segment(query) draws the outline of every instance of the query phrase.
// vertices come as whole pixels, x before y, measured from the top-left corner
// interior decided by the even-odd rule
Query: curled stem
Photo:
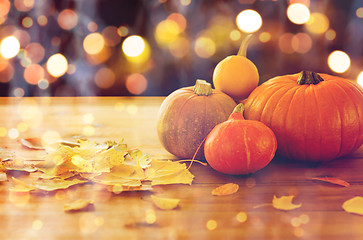
[[[252,38],[252,34],[248,34],[248,36],[247,34],[243,40],[242,40],[239,50],[237,54],[238,56],[242,56],[246,57],[247,52],[247,48]]]

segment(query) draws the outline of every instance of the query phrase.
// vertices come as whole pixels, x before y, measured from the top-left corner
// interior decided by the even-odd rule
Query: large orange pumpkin
[[[335,159],[351,153],[360,147],[363,142],[363,91],[362,87],[351,81],[338,77],[325,74],[318,74],[313,72],[303,71],[300,74],[288,75],[276,77],[262,84],[253,91],[248,98],[245,104],[245,118],[262,121],[274,131],[278,142],[278,153],[287,158],[292,159],[306,161],[325,161]]]
[[[170,94],[163,102],[159,110],[157,126],[157,132],[161,143],[167,151],[181,158],[187,158],[191,159],[194,155],[198,147],[214,126],[226,120],[229,116],[237,104],[232,98],[220,91],[212,89],[211,84],[203,80],[197,80],[195,87],[187,87],[179,89]],[[195,159],[200,159],[204,158],[202,146]]]

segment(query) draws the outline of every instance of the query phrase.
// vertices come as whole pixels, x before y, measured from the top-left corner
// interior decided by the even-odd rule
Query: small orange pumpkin
[[[273,78],[264,83],[258,87],[251,93],[246,102],[244,115],[247,119],[258,120],[264,123],[274,131],[278,142],[278,152],[287,158],[304,161],[325,161],[335,159],[351,153],[360,147],[363,142],[363,89],[357,84],[351,81],[338,77],[325,74],[319,74],[303,70],[300,74],[286,75]]]
[[[237,104],[232,98],[220,91],[211,88],[211,84],[203,80],[197,80],[194,87],[187,87],[179,89],[170,94],[163,102],[159,110],[157,124],[157,132],[161,143],[167,151],[181,158],[192,158],[198,147],[213,128],[213,127],[227,119]],[[202,146],[195,159],[200,159],[204,158]]]

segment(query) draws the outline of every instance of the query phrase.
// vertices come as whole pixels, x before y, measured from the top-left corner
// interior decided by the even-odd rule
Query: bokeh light
[[[312,13],[310,16],[309,20],[306,22],[306,26],[308,30],[312,33],[317,34],[322,34],[326,32],[329,28],[329,24],[330,25],[328,17],[324,14],[320,13]]]
[[[262,19],[259,13],[253,10],[249,9],[245,10],[244,10],[237,15],[236,20],[237,25],[240,30],[247,33],[252,33],[257,31],[261,28],[262,24]]]
[[[351,61],[349,56],[345,52],[338,50],[331,52],[330,55],[328,57],[328,65],[331,70],[337,73],[342,73],[346,72],[349,68],[351,64]]]
[[[27,12],[31,10],[33,8],[34,4],[34,0],[14,0],[14,5],[18,11],[23,12]]]
[[[359,18],[363,18],[363,7],[361,7],[357,9],[356,12],[356,16]]]
[[[18,53],[20,49],[20,44],[18,39],[14,36],[8,36],[1,41],[0,46],[0,52],[3,57],[7,59],[9,59],[15,57]]]
[[[359,85],[363,87],[363,71],[362,71],[358,74],[357,78],[357,82]]]
[[[178,23],[173,20],[169,19],[165,19],[167,20],[162,21],[156,26],[155,31],[155,37],[157,42],[161,45],[166,45],[176,40],[181,32],[181,28],[179,27]]]
[[[59,77],[63,75],[67,72],[68,65],[68,61],[67,60],[62,54],[58,53],[53,55],[48,59],[48,60],[46,64],[47,69],[50,75],[51,75],[54,77]]]
[[[134,74],[129,75],[126,80],[126,87],[129,92],[135,95],[139,95],[143,93],[147,88],[147,80],[144,75],[138,73],[134,73]]]
[[[47,25],[48,22],[48,18],[44,15],[40,15],[39,17],[38,15],[37,21],[40,26],[43,26]]]
[[[106,67],[102,67],[96,72],[95,77],[95,82],[98,87],[105,89],[110,88],[115,82],[115,78],[116,78],[114,73],[111,69]]]
[[[332,29],[329,29],[325,34],[325,38],[328,40],[334,40],[336,37],[336,31]]]
[[[38,63],[43,59],[45,54],[45,50],[43,46],[40,43],[34,42],[29,44],[25,47],[26,53],[26,57],[28,57],[32,63]]]
[[[211,39],[210,38],[201,36],[196,39],[194,47],[195,52],[199,57],[204,58],[208,58],[214,55],[216,51],[216,47],[215,42]]]
[[[206,224],[206,228],[211,231],[216,229],[218,225],[218,224],[215,220],[211,219],[212,220],[208,220]]]
[[[8,13],[10,9],[10,4],[9,0],[1,0],[0,3],[0,17],[5,17]]]
[[[287,9],[287,16],[290,21],[296,24],[300,25],[305,23],[309,20],[310,16],[310,12],[309,8],[305,5],[301,3],[292,3],[294,4],[290,4]]]
[[[265,43],[270,41],[272,37],[270,33],[268,32],[263,32],[259,34],[259,40],[264,43]]]
[[[44,132],[41,137],[41,141],[43,146],[48,147],[56,143],[57,143],[62,139],[60,133],[56,131],[52,130],[47,130],[49,131]]]
[[[39,81],[44,78],[45,73],[43,67],[37,64],[32,64],[25,68],[24,73],[24,78],[28,84],[34,85],[38,84]]]
[[[292,46],[292,40],[294,36],[292,33],[283,33],[279,38],[278,44],[281,51],[284,53],[290,54],[294,52],[294,48]]]
[[[231,31],[229,36],[231,37],[229,38],[233,41],[237,41],[240,40],[241,36],[242,35],[240,31],[235,29],[236,30],[233,30]]]
[[[14,74],[14,67],[6,60],[0,60],[0,83],[4,83],[9,82],[12,78]]]
[[[105,43],[103,36],[99,33],[92,33],[88,35],[84,38],[83,44],[84,49],[88,54],[92,54],[91,55],[100,53],[104,47]]]
[[[122,45],[122,49],[125,54],[126,55],[130,57],[135,57],[141,55],[142,53],[145,49],[145,42],[142,37],[134,35],[132,35],[125,39]]]
[[[116,46],[119,42],[120,44],[121,38],[117,31],[119,30],[114,26],[107,26],[102,32],[102,36],[104,37],[105,43],[108,47],[109,46],[113,47]]]
[[[169,48],[169,50],[173,56],[177,58],[181,58],[187,55],[190,49],[190,43],[187,38],[183,37],[180,37],[177,39],[168,46]]]
[[[58,16],[57,21],[59,25],[62,29],[69,30],[73,29],[77,24],[78,22],[78,16],[74,10],[69,9],[65,9],[61,11]]]
[[[120,26],[117,30],[117,32],[120,37],[124,37],[127,36],[129,31],[127,27],[125,26]]]
[[[299,53],[303,54],[309,51],[312,47],[312,43],[313,44],[311,37],[307,34],[305,33],[298,33],[292,37],[291,42],[292,47],[294,51]]]

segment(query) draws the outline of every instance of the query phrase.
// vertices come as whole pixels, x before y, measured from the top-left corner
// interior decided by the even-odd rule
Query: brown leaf
[[[24,147],[35,150],[43,150],[45,149],[42,143],[40,138],[33,137],[35,138],[32,138],[20,139],[20,142]]]
[[[333,177],[313,177],[309,179],[313,180],[317,180],[326,182],[342,186],[346,187],[350,187],[350,184],[347,182],[341,179]]]
[[[342,207],[346,212],[353,213],[361,215],[363,215],[363,197],[357,196],[348,200],[343,203]]]
[[[94,206],[94,204],[93,200],[89,200],[79,199],[78,200],[68,203],[67,202],[64,206],[64,211],[67,212],[85,211],[93,210]]]
[[[274,197],[272,203],[273,207],[280,210],[292,210],[298,208],[299,208],[303,205],[301,204],[293,204],[292,202],[292,198],[293,200],[294,196],[283,196],[279,198],[275,196]]]
[[[212,195],[219,196],[229,195],[233,194],[237,192],[240,186],[234,183],[227,183],[212,190]]]

